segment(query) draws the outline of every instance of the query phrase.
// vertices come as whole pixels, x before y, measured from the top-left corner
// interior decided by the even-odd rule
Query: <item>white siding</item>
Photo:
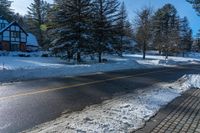
[[[21,35],[21,42],[26,42],[26,34],[22,32]]]
[[[28,46],[39,47],[39,46],[36,36],[32,35],[34,34],[28,33],[27,42],[27,44]]]
[[[15,31],[15,26],[11,26],[11,31]]]
[[[20,28],[18,26],[14,26],[16,27],[16,31],[20,31]]]
[[[9,31],[5,31],[4,33],[3,31],[3,36],[9,36]]]

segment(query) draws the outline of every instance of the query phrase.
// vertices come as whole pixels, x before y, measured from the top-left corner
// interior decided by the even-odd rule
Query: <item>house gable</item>
[[[0,39],[1,43],[5,45],[4,47],[7,47],[6,50],[17,51],[21,50],[22,52],[22,48],[24,52],[26,45],[27,41],[27,37],[28,35],[22,27],[16,22],[13,22],[11,23],[2,29],[0,31]]]
[[[16,42],[21,42],[26,43],[27,41],[27,37],[28,35],[24,30],[18,23],[14,22],[11,23],[6,27],[0,30],[1,40],[1,41]]]
[[[15,21],[13,22],[8,25],[6,25],[8,26],[0,30],[0,34],[1,33],[7,30],[17,31],[21,31],[25,34],[26,34],[27,37],[28,35],[24,29]]]

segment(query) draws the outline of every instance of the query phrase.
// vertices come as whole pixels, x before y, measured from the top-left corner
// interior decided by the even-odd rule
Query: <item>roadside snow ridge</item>
[[[200,88],[200,75],[186,75],[181,78],[177,81],[173,83],[160,83],[153,86],[147,89],[140,89],[139,88],[137,92],[133,92],[122,96],[119,96],[111,100],[107,100],[100,105],[95,105],[88,107],[83,110],[79,112],[75,112],[64,116],[54,121],[47,123],[35,128],[30,131],[26,131],[24,132],[41,133],[57,133],[55,132],[62,133],[75,133],[79,132],[81,133],[85,132],[90,133],[96,133],[98,132],[105,133],[109,132],[110,133],[122,132],[125,133],[133,131],[135,129],[142,127],[145,123],[149,119],[156,114],[159,109],[180,95],[187,90],[191,88]]]

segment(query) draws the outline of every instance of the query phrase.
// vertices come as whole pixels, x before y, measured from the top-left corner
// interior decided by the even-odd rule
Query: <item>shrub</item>
[[[49,57],[49,55],[47,54],[42,54],[41,58],[42,57]]]
[[[18,54],[19,57],[30,57],[30,55],[22,54]]]

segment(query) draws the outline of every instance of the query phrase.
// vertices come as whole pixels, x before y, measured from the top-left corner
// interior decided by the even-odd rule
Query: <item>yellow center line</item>
[[[39,94],[43,93],[56,91],[61,90],[72,88],[80,87],[82,86],[91,85],[99,83],[103,83],[104,82],[117,80],[130,78],[138,76],[141,76],[154,73],[164,72],[168,72],[176,69],[171,69],[169,70],[165,70],[155,71],[149,72],[138,74],[126,76],[116,77],[108,79],[103,80],[95,81],[84,83],[73,85],[60,87],[52,89],[41,90],[37,91],[22,93],[8,96],[2,97],[1,96],[0,101],[2,100],[6,100],[8,99],[21,97],[26,96]]]

